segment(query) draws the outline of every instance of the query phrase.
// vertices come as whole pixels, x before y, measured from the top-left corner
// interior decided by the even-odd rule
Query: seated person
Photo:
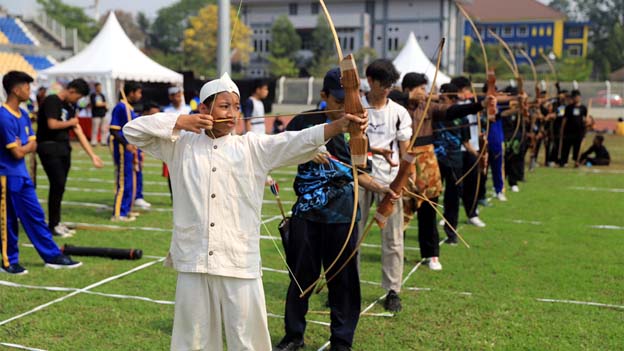
[[[610,163],[610,157],[609,153],[606,148],[603,144],[605,138],[601,135],[597,135],[594,139],[591,147],[583,153],[580,157],[580,163],[585,164],[603,166],[608,166]],[[594,153],[596,157],[587,157],[593,153]]]

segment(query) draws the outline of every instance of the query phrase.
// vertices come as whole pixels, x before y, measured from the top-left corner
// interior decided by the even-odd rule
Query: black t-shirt
[[[106,107],[98,107],[95,105],[99,102],[106,102],[105,96],[103,94],[94,92],[90,96],[90,100],[92,113],[92,117],[104,117],[107,111]]]
[[[343,164],[351,164],[349,144],[344,134],[340,134],[329,140],[326,145],[327,152],[331,155],[329,165],[318,164],[311,161],[299,165],[297,175],[294,182],[294,189],[298,197],[296,202],[293,206],[293,215],[308,220],[321,223],[350,223],[353,209],[353,180],[351,168]],[[296,116],[287,126],[286,131],[298,131],[327,122],[328,118],[322,111],[318,110],[318,114]],[[369,160],[367,172],[371,166]]]
[[[587,108],[583,105],[567,105],[565,111],[565,117],[566,123],[564,132],[566,136],[579,136],[585,134],[585,119],[587,115]]]
[[[60,121],[65,121],[76,117],[75,108],[73,105],[62,101],[57,95],[50,95],[45,98],[38,112],[38,117],[37,140],[39,144],[51,141],[69,144],[69,128],[52,130],[48,126],[47,120],[51,117]]]

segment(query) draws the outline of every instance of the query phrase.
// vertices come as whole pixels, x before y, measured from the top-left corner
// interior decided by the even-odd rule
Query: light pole
[[[218,31],[217,54],[217,69],[219,76],[220,76],[227,72],[229,74],[231,73],[230,44],[230,0],[218,0]]]

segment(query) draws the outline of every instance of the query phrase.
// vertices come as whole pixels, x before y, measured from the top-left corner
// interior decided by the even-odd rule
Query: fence
[[[281,104],[315,104],[319,102],[320,98],[319,94],[322,87],[322,78],[288,78],[282,77],[277,81],[276,90],[276,103]],[[592,98],[594,106],[598,106],[608,108],[624,107],[624,106],[616,106],[618,101],[614,95],[618,95],[620,98],[624,97],[624,82],[584,82],[576,84],[585,100]],[[526,81],[524,85],[526,90],[529,95],[534,95],[534,82],[530,81]],[[575,89],[575,82],[560,82],[561,88],[570,91]],[[549,95],[555,93],[555,89],[549,81],[548,91]],[[498,84],[500,88],[511,83],[506,81],[499,81]],[[612,98],[605,98],[610,95]]]
[[[33,22],[43,29],[60,43],[62,48],[71,48],[75,54],[77,53],[87,45],[79,39],[77,29],[69,29],[64,26],[49,16],[44,12],[38,12],[33,18]]]

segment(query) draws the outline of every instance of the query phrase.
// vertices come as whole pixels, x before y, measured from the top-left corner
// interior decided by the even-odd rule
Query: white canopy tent
[[[431,62],[418,43],[413,32],[411,31],[403,48],[394,60],[393,63],[400,74],[400,78],[399,82],[402,81],[404,75],[411,72],[422,73],[426,75],[428,79],[428,90],[430,90],[436,70],[435,64]],[[442,84],[449,83],[451,79],[450,77],[440,71],[437,78],[436,83],[438,89]]]
[[[111,12],[105,24],[95,38],[81,52],[65,61],[40,72],[43,79],[71,79],[80,77],[92,81],[98,81],[102,84],[109,103],[115,103],[115,80],[170,83],[182,85],[183,81],[183,75],[160,65],[148,57],[133,44],[120,25],[114,13]]]

